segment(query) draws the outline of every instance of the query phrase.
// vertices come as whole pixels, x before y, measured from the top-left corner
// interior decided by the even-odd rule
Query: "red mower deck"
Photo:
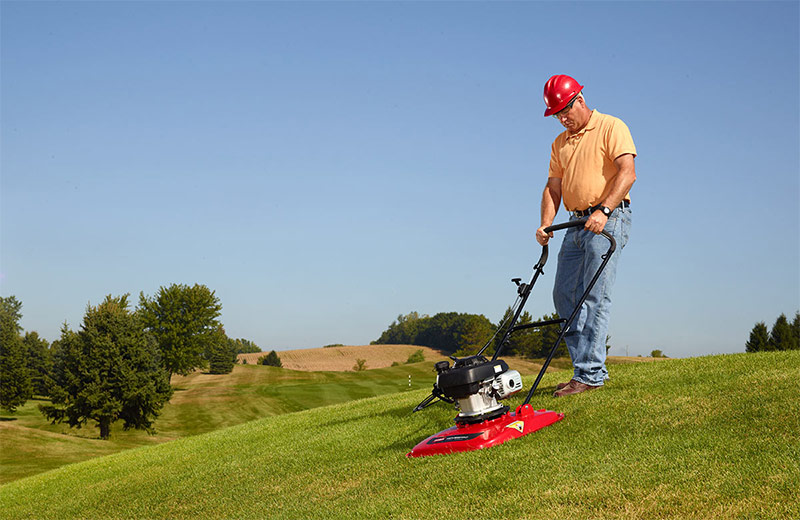
[[[418,457],[476,450],[491,447],[534,432],[563,419],[564,414],[546,410],[533,410],[529,403],[517,408],[516,412],[509,412],[495,419],[473,424],[459,424],[429,437],[421,442],[408,453],[406,457]]]

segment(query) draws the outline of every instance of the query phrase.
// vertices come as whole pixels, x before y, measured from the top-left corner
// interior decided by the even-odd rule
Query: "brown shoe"
[[[556,391],[553,395],[555,397],[561,397],[581,393],[587,391],[596,389],[601,387],[599,386],[593,386],[584,384],[579,382],[575,380],[571,380],[568,384],[561,389]]]
[[[556,389],[556,390],[560,390],[564,388],[569,385],[571,381],[570,382],[560,383],[557,384]]]

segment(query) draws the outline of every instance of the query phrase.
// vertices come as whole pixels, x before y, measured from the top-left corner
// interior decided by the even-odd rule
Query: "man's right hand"
[[[553,232],[547,233],[544,231],[547,226],[542,226],[536,230],[536,239],[539,244],[543,246],[548,245],[549,239],[553,237]]]

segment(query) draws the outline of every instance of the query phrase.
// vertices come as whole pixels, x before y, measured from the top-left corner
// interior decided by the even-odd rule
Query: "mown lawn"
[[[31,400],[14,414],[0,414],[0,484],[9,482],[68,464],[141,446],[158,444],[184,437],[204,433],[266,417],[381,395],[430,388],[435,378],[432,362],[425,362],[359,372],[307,372],[252,365],[237,365],[231,374],[219,375],[197,372],[185,377],[174,376],[172,381],[175,392],[155,424],[157,435],[150,435],[140,431],[123,431],[119,423],[113,427],[110,440],[100,441],[98,429],[92,423],[80,429],[72,429],[65,425],[50,425],[38,410],[38,405],[47,401]],[[514,359],[513,364],[523,374],[537,372],[540,366],[533,361]],[[553,365],[564,366],[569,360],[556,360]]]
[[[139,448],[69,466],[0,487],[0,515],[4,518],[389,518],[402,519],[543,518],[800,518],[800,441],[800,352],[730,355],[615,366],[610,383],[603,390],[556,400],[548,392],[564,375],[548,374],[532,405],[566,413],[565,420],[533,434],[485,451],[409,460],[405,455],[419,440],[452,424],[453,410],[441,404],[414,415],[409,410],[426,394],[424,389],[275,416],[157,446]]]
[[[301,372],[254,365],[237,365],[229,375],[214,375],[198,372],[186,377],[173,376],[174,396],[155,423],[157,434],[152,436],[140,431],[123,431],[119,423],[114,426],[110,440],[99,440],[99,430],[92,424],[76,430],[63,424],[51,425],[39,412],[38,405],[47,401],[31,400],[13,414],[3,413],[0,417],[0,484],[69,464],[137,447],[163,443],[183,437],[200,434],[270,416],[363,398],[430,387],[435,376],[430,362],[359,372]]]

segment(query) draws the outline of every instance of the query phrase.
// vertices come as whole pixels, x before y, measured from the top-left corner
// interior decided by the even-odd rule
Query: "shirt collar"
[[[574,134],[570,134],[569,131],[565,132],[568,140],[571,139],[579,139],[587,131],[594,129],[597,123],[598,117],[595,117],[596,114],[599,114],[595,108],[591,113],[589,120],[585,126],[578,132]]]

